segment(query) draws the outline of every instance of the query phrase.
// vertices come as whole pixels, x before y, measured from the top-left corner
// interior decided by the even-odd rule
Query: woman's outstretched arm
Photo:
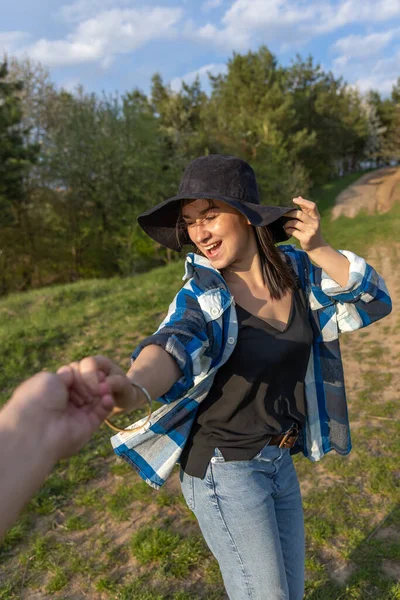
[[[131,384],[131,380],[144,387],[148,392],[152,400],[156,399],[166,393],[182,375],[175,359],[161,347],[155,344],[145,346],[126,374],[123,369],[107,357],[100,355],[85,358],[78,362],[72,363],[59,369],[58,373],[69,373],[74,380],[76,386],[82,386],[88,385],[94,393],[104,372],[106,376],[106,381],[110,386],[116,406],[115,411],[136,409],[146,404],[146,400],[138,389]]]
[[[182,376],[182,372],[178,366],[176,360],[166,351],[162,347],[152,344],[144,348],[136,359],[132,364],[127,374],[128,378],[141,385],[147,389],[152,399],[156,399],[165,394],[174,384]]]

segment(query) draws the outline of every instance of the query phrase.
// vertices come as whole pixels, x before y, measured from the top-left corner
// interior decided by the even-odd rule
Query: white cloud
[[[11,31],[9,32],[0,32],[0,57],[6,54],[13,53],[16,48],[30,35],[26,33],[21,31]]]
[[[49,66],[75,65],[87,62],[101,61],[103,66],[109,65],[114,56],[121,53],[128,53],[154,39],[164,39],[174,35],[174,27],[181,17],[182,11],[178,8],[169,8],[155,7],[151,9],[120,9],[104,11],[96,16],[79,23],[73,33],[69,34],[65,39],[57,40],[42,39],[27,47],[20,49],[19,54],[26,54],[31,58]]]
[[[364,56],[354,56],[348,58],[344,55],[333,61],[334,71],[337,75],[342,75],[346,81],[350,82],[351,86],[357,87],[363,94],[369,90],[374,89],[385,95],[390,93],[392,88],[400,74],[399,68],[400,60],[400,46],[393,50],[389,57],[377,58],[376,55]]]
[[[362,77],[356,80],[355,85],[360,91],[364,93],[372,89],[377,90],[383,95],[387,95],[391,93],[393,87],[396,82],[397,78],[395,77],[386,77],[382,75],[378,75]]]
[[[348,57],[343,55],[339,57],[338,57],[332,61],[332,67],[335,72],[340,74],[341,71],[345,68],[349,61]]]
[[[356,24],[369,23],[373,24],[390,20],[400,16],[400,0],[342,0],[337,4],[329,2],[321,5],[320,19],[316,24],[316,33],[327,33],[348,25]]]
[[[364,35],[351,35],[337,40],[331,47],[332,50],[342,54],[336,61],[342,61],[345,57],[347,61],[351,58],[363,58],[377,54],[387,46],[392,40],[400,35],[400,28],[396,28],[388,31]]]
[[[225,49],[244,50],[255,43],[278,41],[287,47],[301,44],[317,36],[351,24],[383,22],[400,16],[400,0],[340,0],[336,2],[324,0],[235,0],[223,16],[220,28],[211,22],[197,29],[192,24],[188,24],[187,33],[201,42],[212,43]]]
[[[60,16],[64,20],[68,22],[79,22],[90,18],[101,12],[112,9],[121,9],[136,3],[134,0],[77,0],[70,4],[65,4],[55,13]]]
[[[246,50],[251,46],[262,41],[267,44],[276,41],[286,44],[298,45],[309,39],[312,28],[322,18],[318,17],[324,5],[317,4],[315,0],[306,4],[289,0],[236,0],[225,13],[221,21],[221,28],[210,22],[196,30],[193,26],[189,27],[188,33],[199,41],[213,44],[227,50]]]
[[[379,74],[388,77],[392,76],[397,78],[400,74],[400,68],[399,70],[400,60],[400,47],[397,47],[396,52],[393,52],[391,56],[386,58],[382,58],[376,62],[373,68],[373,74]]]
[[[171,80],[170,84],[172,91],[179,92],[183,81],[189,85],[191,85],[195,80],[198,75],[203,91],[209,84],[208,72],[214,76],[227,71],[227,65],[223,63],[212,64],[208,64],[198,69],[185,74],[181,77],[176,77]]]

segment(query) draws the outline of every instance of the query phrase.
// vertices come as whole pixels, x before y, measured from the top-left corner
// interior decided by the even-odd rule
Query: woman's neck
[[[240,260],[237,260],[222,271],[223,276],[228,285],[236,288],[244,286],[250,289],[261,289],[265,287],[265,284],[260,257],[257,251],[255,253]]]

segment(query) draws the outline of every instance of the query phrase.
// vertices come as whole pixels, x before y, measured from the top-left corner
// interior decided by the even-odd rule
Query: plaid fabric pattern
[[[158,344],[173,356],[182,371],[182,376],[165,395],[157,399],[164,404],[152,414],[151,421],[138,431],[119,433],[110,438],[115,452],[130,464],[149,485],[157,489],[163,485],[179,459],[194,420],[199,403],[206,397],[212,385],[216,371],[228,360],[236,344],[238,327],[234,300],[222,276],[205,258],[190,252],[186,258],[184,280],[187,280],[172,302],[167,315],[154,334],[144,339],[134,351],[130,360],[134,360],[148,344]],[[278,246],[292,266],[308,300],[308,314],[313,331],[313,343],[305,378],[306,422],[294,447],[290,450],[291,454],[301,452],[312,461],[317,461],[333,449],[343,455],[351,451],[351,442],[343,371],[338,334],[363,328],[391,313],[391,300],[384,280],[364,259],[347,250],[338,250],[351,262],[347,286],[341,287],[320,268],[312,264],[306,253],[289,244]],[[131,426],[138,426],[146,420],[142,419]]]

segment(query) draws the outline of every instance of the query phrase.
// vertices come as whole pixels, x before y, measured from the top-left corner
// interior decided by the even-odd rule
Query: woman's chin
[[[209,260],[212,266],[220,271],[228,267],[231,263],[226,257],[217,257],[210,259]]]

